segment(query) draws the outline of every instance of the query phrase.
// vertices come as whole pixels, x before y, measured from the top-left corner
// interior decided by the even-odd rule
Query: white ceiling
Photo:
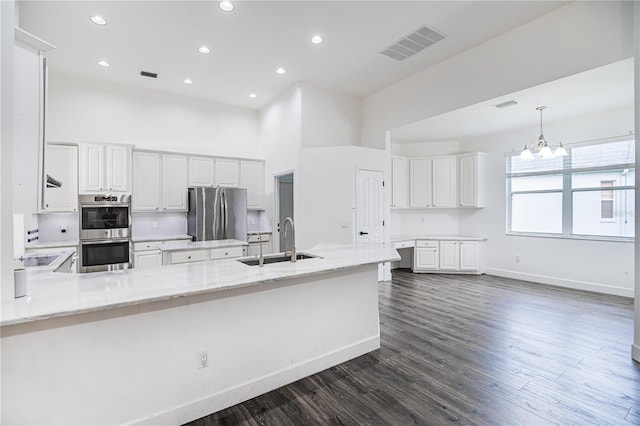
[[[235,1],[235,11],[227,14],[219,9],[217,1],[36,1],[24,0],[19,3],[19,22],[23,29],[55,45],[56,49],[48,54],[50,69],[97,79],[150,88],[256,109],[263,106],[294,83],[301,81],[334,91],[363,97],[423,69],[499,35],[562,6],[568,2],[536,1],[281,1]],[[422,25],[427,25],[446,35],[446,39],[401,62],[377,53]],[[99,15],[107,19],[108,25],[101,27],[90,22],[91,15]],[[308,39],[318,32],[326,41],[320,45],[312,45]],[[140,77],[141,70],[159,73],[157,80]],[[213,51],[203,56],[196,49],[205,44]],[[112,64],[109,68],[99,67],[96,62],[104,58]],[[274,74],[277,67],[284,67],[288,72],[283,75]],[[191,86],[182,82],[187,77],[194,81]],[[248,97],[250,91],[258,94],[254,100]]]
[[[546,106],[543,116],[544,123],[624,107],[634,107],[634,90],[633,57],[625,60],[504,96],[410,124],[390,131],[393,143],[458,141],[530,126],[537,126],[539,122],[538,106]],[[501,109],[494,106],[508,100],[517,100],[517,105]]]

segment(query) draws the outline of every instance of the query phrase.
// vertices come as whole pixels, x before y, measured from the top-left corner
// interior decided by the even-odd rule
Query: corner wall
[[[611,294],[634,297],[634,243],[623,242],[533,237],[506,235],[506,208],[505,157],[507,153],[519,150],[523,140],[534,139],[539,132],[536,126],[515,131],[491,135],[461,143],[461,151],[487,151],[487,174],[486,178],[487,208],[459,210],[460,234],[482,235],[487,237],[485,263],[488,274]],[[634,107],[629,107],[572,119],[545,123],[545,133],[555,140],[570,143],[626,135],[634,128]],[[515,255],[520,256],[520,262],[515,262]]]

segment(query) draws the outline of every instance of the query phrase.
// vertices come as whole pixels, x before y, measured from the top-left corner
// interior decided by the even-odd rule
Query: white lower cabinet
[[[162,265],[162,255],[160,250],[147,250],[149,251],[134,252],[134,268],[140,269],[144,268],[148,268],[157,267]]]
[[[415,272],[465,273],[480,274],[484,273],[483,260],[483,241],[453,240],[416,240],[412,269]]]
[[[439,264],[439,246],[438,241],[433,241],[417,240],[414,249],[414,257],[413,268],[414,272],[427,271],[436,271],[440,269]]]
[[[270,240],[271,234],[269,233],[261,233],[260,238],[255,234],[249,234],[247,240],[249,244],[247,250],[247,256],[258,256],[260,253],[260,245],[262,245],[262,252],[263,256],[272,253],[272,245]],[[259,241],[261,237],[261,242]]]
[[[238,258],[244,255],[242,246],[237,246],[235,247],[205,248],[200,248],[191,250],[173,251],[167,251],[163,252],[163,265],[186,263],[202,261]]]

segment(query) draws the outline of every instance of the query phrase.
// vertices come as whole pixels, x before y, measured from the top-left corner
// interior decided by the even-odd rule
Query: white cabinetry
[[[162,210],[167,211],[187,211],[187,160],[184,155],[162,154]]]
[[[260,254],[260,245],[262,245],[262,255],[270,254],[272,251],[272,247],[270,239],[271,235],[270,233],[261,233],[260,236],[253,234],[249,234],[247,240],[248,244],[247,255],[250,256],[256,256]]]
[[[166,154],[136,150],[133,154],[133,182],[132,211],[187,211],[187,157],[182,155]]]
[[[407,158],[399,157],[392,157],[391,161],[392,173],[392,199],[391,208],[403,208],[408,207],[409,193],[409,161]]]
[[[417,240],[415,245],[414,254],[413,271],[419,272],[422,271],[436,271],[440,269],[439,264],[439,246],[438,241]]]
[[[191,156],[189,159],[189,173],[188,186],[215,186],[215,158],[211,157],[197,157]]]
[[[46,144],[45,150],[44,173],[42,210],[48,212],[70,212],[77,211],[78,191],[78,146],[71,145]]]
[[[412,267],[414,272],[466,273],[479,274],[484,273],[483,260],[483,241],[475,240],[417,240],[414,251],[414,259]]]
[[[459,183],[459,207],[486,207],[485,195],[486,153],[478,152],[476,153],[464,154],[458,156]]]
[[[80,193],[115,192],[129,192],[131,187],[130,182],[131,147],[120,145],[80,144],[80,160],[79,164],[80,176]]]
[[[134,267],[138,269],[157,267],[162,265],[162,253],[159,248],[160,245],[168,242],[181,241],[179,240],[164,240],[162,241],[154,240],[152,241],[142,241],[134,243]],[[184,239],[184,241],[189,241],[188,239]]]
[[[239,161],[234,159],[230,159],[218,158],[216,161],[216,181],[218,186],[229,187],[239,187]]]
[[[243,246],[238,246],[236,247],[206,248],[199,248],[190,250],[168,251],[163,251],[163,265],[195,262],[202,261],[237,258],[243,256]]]
[[[456,178],[457,158],[454,156],[447,156],[445,157],[434,157],[432,160],[432,180],[433,184],[432,195],[432,207],[451,208],[456,207]]]
[[[240,168],[241,177],[240,188],[247,188],[247,208],[254,209],[260,209],[263,207],[264,187],[264,163],[261,161],[241,161]]]
[[[432,161],[429,159],[413,159],[409,161],[409,174],[410,178],[409,182],[410,194],[410,207],[432,207]]]

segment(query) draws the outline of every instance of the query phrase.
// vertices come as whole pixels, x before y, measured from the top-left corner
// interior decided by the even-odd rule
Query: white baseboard
[[[597,283],[559,278],[537,274],[526,273],[496,268],[485,267],[485,272],[490,275],[516,279],[568,288],[595,292],[612,295],[634,298],[634,290],[624,288],[605,285]]]
[[[321,355],[297,364],[289,366],[278,371],[272,372],[224,390],[150,416],[132,421],[130,424],[143,425],[172,424],[183,424],[232,406],[281,387],[324,370],[380,348],[380,336],[376,335],[359,341],[355,343]]]

